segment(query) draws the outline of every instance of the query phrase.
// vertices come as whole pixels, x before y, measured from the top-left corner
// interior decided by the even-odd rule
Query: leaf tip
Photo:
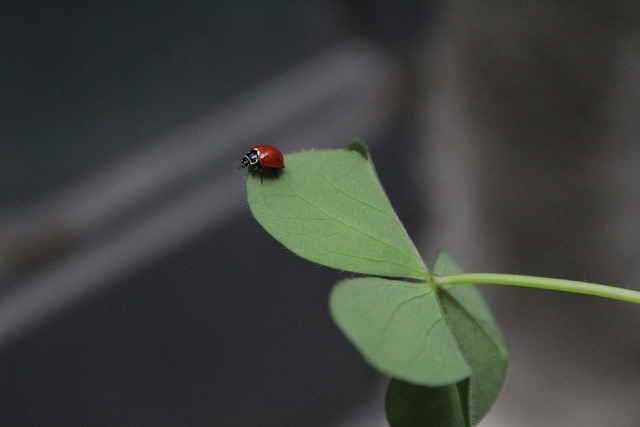
[[[349,144],[350,145],[346,148],[351,151],[354,151],[360,154],[364,159],[369,160],[369,152],[367,148],[363,142],[358,140],[354,140]]]

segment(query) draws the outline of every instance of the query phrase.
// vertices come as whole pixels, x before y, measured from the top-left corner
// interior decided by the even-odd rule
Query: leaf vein
[[[413,264],[414,259],[407,254],[390,243],[384,240],[372,235],[361,229],[342,220],[319,206],[306,197],[301,194],[294,188],[293,190],[299,198],[324,214],[331,219],[356,232],[361,234],[366,237],[377,242],[398,254],[403,258],[412,262],[411,264],[406,264],[398,263],[398,264],[409,268],[414,271],[419,272],[421,276],[424,276],[424,271],[420,268],[416,268]]]

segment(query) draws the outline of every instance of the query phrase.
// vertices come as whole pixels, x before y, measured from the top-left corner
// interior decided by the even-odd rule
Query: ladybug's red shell
[[[275,169],[281,169],[284,165],[284,157],[280,150],[275,147],[270,145],[263,144],[254,147],[251,149],[256,151],[258,155],[258,161],[261,166],[270,168]]]

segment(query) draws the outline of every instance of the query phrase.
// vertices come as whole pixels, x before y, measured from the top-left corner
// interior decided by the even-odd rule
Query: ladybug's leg
[[[252,176],[255,176],[256,172],[260,175],[261,185],[263,181],[263,169],[259,163],[257,163],[251,166],[251,172]]]
[[[256,169],[260,177],[261,184],[263,184],[263,169],[262,167],[258,162],[255,166],[255,171]]]

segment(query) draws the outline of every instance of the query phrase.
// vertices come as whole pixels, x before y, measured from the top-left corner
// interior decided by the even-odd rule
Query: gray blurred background
[[[325,303],[332,284],[344,275],[300,260],[274,242],[252,219],[245,201],[244,173],[236,169],[241,156],[255,143],[271,143],[286,152],[310,148],[342,147],[355,138],[365,139],[394,206],[429,263],[444,248],[468,271],[495,271],[576,279],[640,288],[640,145],[640,7],[631,1],[448,2],[318,1],[297,2],[190,2],[176,5],[152,1],[126,5],[73,2],[4,2],[0,7],[0,124],[0,425],[15,426],[258,426],[382,426],[385,379],[370,369],[331,323]],[[640,426],[640,307],[625,303],[545,291],[483,286],[513,355],[504,390],[483,426]]]

